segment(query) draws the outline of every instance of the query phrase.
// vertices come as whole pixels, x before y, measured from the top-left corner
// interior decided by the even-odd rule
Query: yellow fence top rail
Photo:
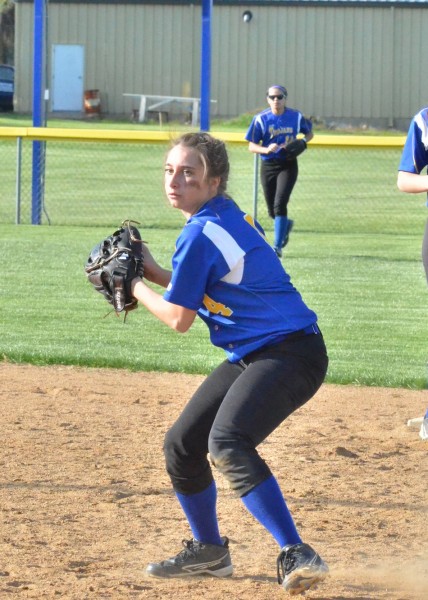
[[[35,141],[62,140],[75,141],[114,142],[168,142],[181,135],[183,132],[165,131],[119,130],[113,130],[53,128],[13,127],[0,127],[0,139],[10,139],[23,138]],[[380,136],[358,135],[330,135],[316,134],[310,144],[314,146],[333,147],[400,148],[404,147],[405,136]],[[249,143],[244,139],[245,133],[219,132],[209,132],[214,136],[224,141],[245,144]]]

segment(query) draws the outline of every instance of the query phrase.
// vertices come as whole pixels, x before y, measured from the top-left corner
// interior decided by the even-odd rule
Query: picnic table
[[[191,109],[192,118],[191,119],[192,126],[196,127],[199,119],[199,114],[200,98],[189,97],[167,96],[147,94],[124,93],[123,96],[136,98],[139,99],[138,121],[143,123],[146,119],[146,113],[150,111],[156,111],[160,113],[164,112],[162,109],[173,103],[178,103]]]

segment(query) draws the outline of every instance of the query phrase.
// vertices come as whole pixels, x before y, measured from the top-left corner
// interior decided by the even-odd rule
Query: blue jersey
[[[428,106],[419,112],[411,121],[401,159],[399,170],[402,171],[418,174],[428,165]]]
[[[267,147],[272,143],[281,144],[287,144],[295,139],[298,133],[302,133],[305,135],[312,131],[312,124],[310,120],[305,118],[302,113],[294,109],[286,107],[282,115],[274,115],[270,108],[254,116],[245,137],[246,140]],[[280,149],[279,151],[265,155],[261,155],[262,160],[283,159],[287,156],[284,149]]]
[[[298,291],[294,288],[280,261],[266,240],[261,226],[249,215],[242,212],[233,200],[218,196],[209,201],[194,215],[188,220],[177,241],[172,263],[172,278],[164,296],[167,301],[196,311],[209,327],[211,343],[224,349],[230,362],[237,362],[247,354],[257,349],[283,340],[286,335],[316,323],[316,314],[307,307]]]

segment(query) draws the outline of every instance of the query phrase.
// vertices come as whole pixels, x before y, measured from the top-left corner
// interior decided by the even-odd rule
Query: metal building
[[[265,108],[265,90],[272,83],[284,84],[289,90],[289,104],[328,124],[359,124],[406,129],[410,118],[421,107],[428,104],[428,80],[425,62],[428,56],[428,1],[354,0],[214,0],[212,26],[212,62],[211,95],[216,101],[212,116],[231,117]],[[83,90],[100,90],[102,111],[112,115],[130,114],[132,100],[124,93],[138,93],[183,96],[200,96],[201,1],[169,0],[50,0],[47,4],[47,50],[46,86],[49,90],[48,112],[82,112]],[[16,68],[15,105],[18,112],[31,113],[32,83],[33,0],[16,0],[15,64]]]

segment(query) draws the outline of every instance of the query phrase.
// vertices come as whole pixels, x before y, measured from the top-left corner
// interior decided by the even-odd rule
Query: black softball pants
[[[427,282],[428,284],[428,220],[427,220],[423,239],[422,252],[422,259],[425,271]]]
[[[262,186],[269,215],[272,219],[276,216],[287,216],[288,212],[287,206],[293,189],[298,177],[298,163],[297,159],[288,161],[271,160],[261,160],[261,170],[260,174]]]
[[[208,454],[212,463],[225,477],[238,496],[243,496],[272,475],[270,469],[257,452],[256,447],[293,412],[308,401],[320,387],[327,371],[328,359],[322,334],[305,335],[293,334],[286,340],[250,354],[241,363],[233,364],[227,361],[219,365],[201,385],[165,437],[164,449],[167,470],[175,492],[189,495],[204,491],[214,481]]]

